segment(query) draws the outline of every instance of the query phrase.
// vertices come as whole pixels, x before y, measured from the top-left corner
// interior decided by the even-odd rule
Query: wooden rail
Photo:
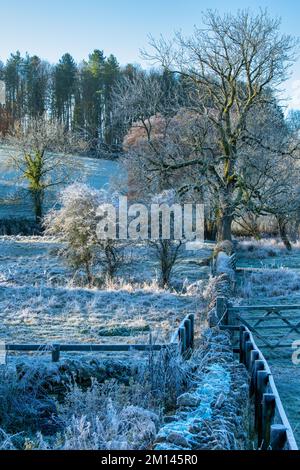
[[[170,345],[175,344],[179,342],[181,346],[181,354],[183,355],[193,348],[194,344],[195,315],[193,314],[188,314],[183,320],[171,338]]]
[[[193,347],[194,343],[194,314],[190,313],[185,317],[173,335],[172,335],[170,343],[162,344],[5,344],[5,351],[24,352],[51,352],[53,362],[59,362],[61,352],[121,352],[144,351],[159,351],[175,345],[179,345],[180,353],[185,357]]]

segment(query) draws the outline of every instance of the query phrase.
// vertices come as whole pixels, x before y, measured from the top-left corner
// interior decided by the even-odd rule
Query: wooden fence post
[[[194,337],[195,321],[195,316],[194,314],[190,314],[188,317],[190,321],[191,325],[191,336],[190,347],[193,348],[194,346]]]
[[[191,323],[190,319],[186,319],[183,325],[186,331],[186,349],[188,350],[191,346],[191,339],[192,335],[191,328]]]
[[[262,402],[263,396],[266,391],[268,383],[268,377],[269,375],[267,371],[263,370],[259,370],[257,373],[257,376],[255,400],[256,420],[256,425],[258,440],[258,449],[261,446],[263,437],[262,430]]]
[[[262,449],[266,450],[269,449],[270,444],[271,440],[271,426],[273,422],[275,414],[276,400],[274,394],[268,393],[263,394],[262,407]]]
[[[286,444],[287,440],[287,435],[285,426],[280,424],[273,424],[272,426],[271,424],[270,441],[270,446],[272,450],[283,450]]]
[[[254,422],[250,424],[257,433],[258,425],[258,417],[259,411],[257,403],[258,398],[257,395],[257,375],[258,371],[264,371],[265,366],[264,361],[260,360],[255,360],[254,363],[252,372],[251,377],[249,392],[250,397],[255,399],[254,400]]]
[[[256,382],[256,378],[257,370],[263,370],[264,368],[264,362],[259,360],[259,352],[256,350],[252,350],[250,356],[250,370],[249,368],[250,376],[250,390],[249,388],[250,397],[254,394],[255,390]],[[258,369],[258,365],[259,363],[259,367]]]
[[[254,349],[252,349],[250,353],[250,369],[249,369],[252,376],[252,373],[254,366],[256,360],[259,360],[259,354],[258,350]]]
[[[246,346],[246,342],[249,341],[250,337],[250,336],[249,332],[245,331],[243,331],[242,334],[241,349],[242,359],[242,363],[245,364],[246,364],[246,352],[245,350]]]
[[[52,361],[54,362],[58,362],[60,358],[60,345],[58,344],[53,344],[52,347]]]
[[[186,330],[183,326],[179,328],[179,340],[181,344],[181,354],[184,355],[186,351],[187,347],[186,338]]]
[[[245,365],[248,371],[250,372],[250,359],[251,353],[253,350],[254,349],[252,341],[249,340],[245,342],[245,352],[244,350],[245,358]]]
[[[243,342],[243,334],[245,331],[245,327],[244,325],[240,325],[239,339],[240,357],[240,363],[243,363],[244,359]]]

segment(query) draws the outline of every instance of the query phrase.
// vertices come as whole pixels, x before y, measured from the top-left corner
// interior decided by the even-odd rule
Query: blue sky
[[[180,29],[187,34],[192,31],[194,24],[201,25],[201,12],[208,7],[225,12],[249,7],[253,10],[267,7],[271,16],[282,16],[282,31],[296,36],[300,34],[299,26],[300,20],[300,2],[295,0],[274,0],[270,1],[256,0],[210,0],[206,2],[199,0],[151,0],[146,2],[135,0],[0,0],[0,59],[5,61],[11,52],[18,50],[38,55],[52,62],[56,61],[66,52],[70,52],[78,62],[96,48],[103,49],[106,54],[114,53],[122,65],[128,62],[142,62],[138,51],[147,45],[147,37],[149,33],[155,36],[162,34],[169,38],[174,31]],[[293,98],[289,106],[300,107],[300,60],[294,67],[292,79],[287,83],[287,94]]]

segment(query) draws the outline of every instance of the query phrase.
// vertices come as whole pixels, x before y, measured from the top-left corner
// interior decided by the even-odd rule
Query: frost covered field
[[[26,191],[27,184],[25,180],[20,177],[20,173],[15,169],[10,161],[10,155],[13,154],[13,150],[6,146],[0,146],[0,217],[4,219],[7,218],[33,218],[32,202]],[[63,158],[68,169],[70,179],[72,182],[76,181],[85,182],[96,188],[100,188],[105,187],[108,183],[110,178],[120,172],[119,164],[115,161],[82,157],[75,155],[64,155]],[[46,201],[46,209],[51,208],[57,198],[57,192],[61,191],[61,186],[55,186],[47,190]]]
[[[162,423],[162,410],[169,412],[174,409],[177,397],[190,386],[191,365],[175,353],[166,359],[162,354],[124,353],[108,353],[62,354],[59,363],[52,363],[50,353],[37,352],[32,355],[21,353],[16,357],[10,353],[6,368],[0,368],[1,421],[0,432],[0,449],[66,449],[143,449],[150,448]],[[205,301],[199,292],[203,292],[208,276],[208,267],[195,269],[195,265],[190,264],[194,257],[209,256],[210,250],[184,257],[176,269],[182,274],[176,277],[176,289],[161,290],[156,281],[156,267],[145,246],[126,249],[126,260],[119,277],[99,289],[80,287],[80,283],[63,263],[57,251],[62,246],[55,239],[44,237],[7,237],[0,237],[0,340],[12,343],[116,343],[148,343],[151,335],[153,342],[169,341],[171,334],[187,312],[201,312]]]
[[[108,284],[101,290],[76,287],[72,273],[65,267],[57,253],[58,243],[51,238],[31,237],[0,237],[0,339],[16,343],[40,342],[45,343],[59,342],[64,343],[91,342],[103,343],[136,342],[148,342],[151,331],[153,341],[167,341],[171,333],[188,312],[198,312],[201,308],[202,302],[196,292],[203,287],[203,283],[190,287],[196,277],[207,278],[207,268],[190,268],[184,259],[177,269],[181,271],[182,285],[179,291],[166,291],[160,289],[155,281],[155,265],[145,262],[143,247],[133,263],[129,251],[126,269],[126,281],[120,279]]]

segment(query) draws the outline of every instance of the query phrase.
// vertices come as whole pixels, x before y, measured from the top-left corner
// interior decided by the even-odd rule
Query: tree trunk
[[[85,266],[86,273],[88,282],[88,286],[90,289],[93,285],[93,274],[92,276],[90,265],[88,261],[86,261]]]
[[[232,230],[231,230],[233,218],[232,215],[224,214],[220,214],[217,220],[217,241],[219,242],[227,240],[231,241],[232,237]]]
[[[31,190],[31,193],[33,201],[35,217],[36,224],[39,225],[41,224],[43,213],[43,199],[44,195],[43,190]]]
[[[292,246],[288,238],[287,232],[286,229],[287,222],[284,217],[278,216],[277,218],[279,229],[280,236],[285,246],[289,251],[292,250]]]
[[[208,240],[215,241],[217,236],[217,227],[215,221],[209,219],[205,219],[205,225],[204,229],[205,237],[204,235],[205,240]]]

